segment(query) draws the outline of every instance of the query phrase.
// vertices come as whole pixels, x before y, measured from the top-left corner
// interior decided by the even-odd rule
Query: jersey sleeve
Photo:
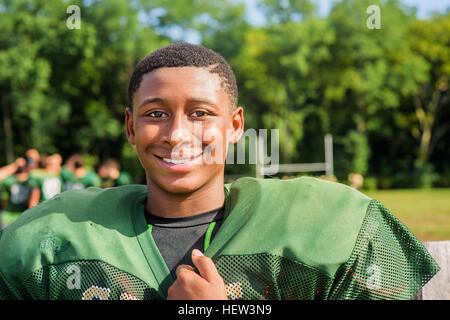
[[[1,271],[0,272],[0,301],[3,300],[14,300],[21,299],[21,296],[18,290],[11,285],[7,280],[5,276],[3,275]],[[0,230],[0,242],[1,240],[4,228],[3,230]]]
[[[19,290],[10,285],[8,281],[6,279],[0,271],[0,300],[17,300],[22,299],[21,294],[20,294]]]
[[[350,258],[337,272],[330,292],[329,299],[338,300],[356,299],[367,300],[409,300],[439,271],[439,267],[424,246],[408,228],[384,206],[376,200],[372,200],[369,205],[353,251]]]

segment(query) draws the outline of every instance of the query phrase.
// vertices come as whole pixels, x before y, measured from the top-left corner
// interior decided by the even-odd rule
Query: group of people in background
[[[36,149],[29,149],[23,157],[17,158],[14,162],[0,168],[0,191],[1,197],[0,230],[13,222],[27,209],[62,192],[75,189],[81,190],[91,186],[104,188],[132,184],[132,178],[127,172],[121,171],[120,163],[116,160],[111,158],[107,159],[100,164],[96,170],[87,166],[82,156],[78,154],[71,155],[64,164],[61,155],[55,154],[42,157]]]

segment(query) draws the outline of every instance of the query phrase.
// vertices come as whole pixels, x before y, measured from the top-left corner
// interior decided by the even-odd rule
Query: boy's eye
[[[164,115],[165,114],[161,111],[153,111],[149,113],[148,112],[148,116],[152,118],[162,118]]]
[[[206,116],[206,112],[204,111],[196,111],[192,114],[196,117],[202,117]]]

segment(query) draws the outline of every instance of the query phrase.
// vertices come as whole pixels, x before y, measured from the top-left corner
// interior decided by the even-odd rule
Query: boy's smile
[[[182,194],[191,193],[209,184],[219,184],[223,189],[223,176],[228,142],[237,142],[243,129],[242,107],[231,112],[228,95],[221,85],[221,79],[217,74],[211,73],[206,68],[188,67],[181,67],[171,68],[163,67],[144,75],[138,90],[134,94],[133,110],[127,110],[126,115],[127,136],[130,142],[135,145],[138,156],[146,172],[148,184],[173,194]],[[213,161],[205,161],[206,156],[215,157]]]

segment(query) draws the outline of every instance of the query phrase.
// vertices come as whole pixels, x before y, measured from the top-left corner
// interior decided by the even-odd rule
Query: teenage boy
[[[237,88],[233,72],[227,62],[218,54],[201,46],[178,43],[157,50],[142,60],[132,74],[129,86],[129,107],[126,111],[126,132],[129,142],[134,146],[147,178],[147,186],[132,185],[103,189],[96,188],[62,193],[32,209],[0,234],[0,297],[8,299],[21,298],[48,299],[383,299],[410,299],[439,269],[420,241],[382,204],[347,186],[312,178],[285,180],[244,178],[224,186],[224,166],[228,143],[237,143],[244,129],[243,109],[237,105]]]

